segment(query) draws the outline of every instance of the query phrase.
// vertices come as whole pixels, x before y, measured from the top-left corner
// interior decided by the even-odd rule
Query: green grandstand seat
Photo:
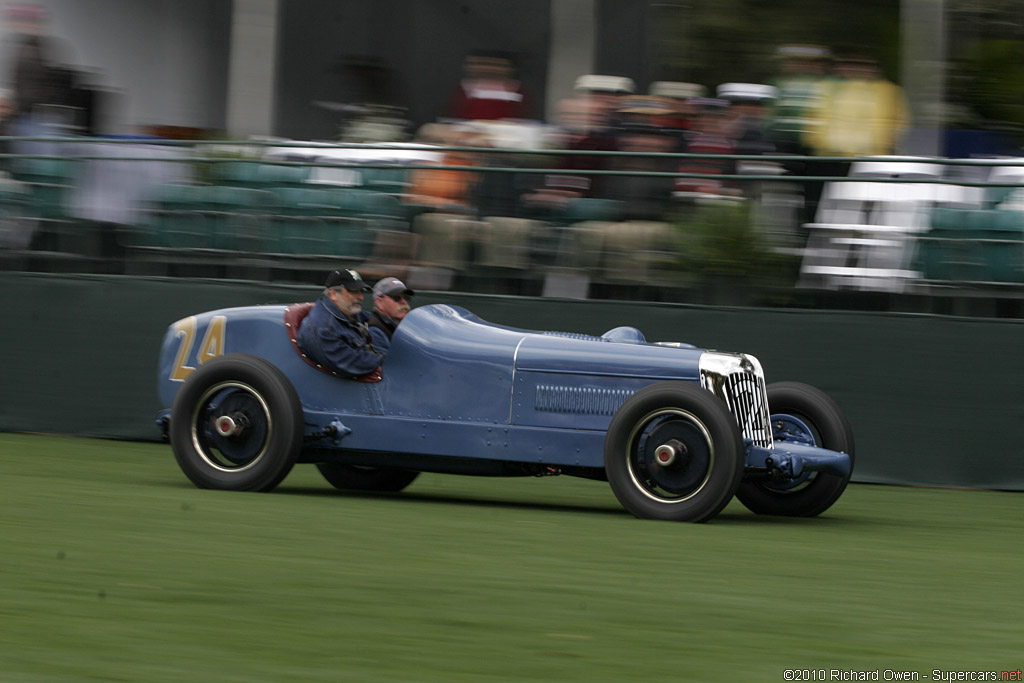
[[[920,240],[916,261],[916,265],[926,278],[982,282],[1015,283],[1024,281],[1024,212],[1000,209],[966,209],[938,208],[933,211],[931,231]]]
[[[274,192],[274,204],[270,219],[269,226],[272,233],[271,241],[276,244],[276,251],[286,254],[328,255],[334,253],[330,232],[324,217],[332,212],[329,195],[326,188],[314,188],[293,187],[279,189]]]
[[[943,235],[948,237],[955,236],[958,232],[962,233],[965,229],[966,221],[965,209],[946,207],[939,207],[932,210],[931,219],[931,228],[942,233]]]
[[[40,218],[62,220],[69,217],[68,198],[74,183],[77,169],[77,159],[56,159],[16,158],[11,165],[11,175],[29,188],[29,196]]]
[[[168,184],[158,188],[148,213],[149,217],[142,232],[134,237],[140,241],[136,246],[156,246],[177,249],[204,249],[213,247],[213,240],[205,212],[207,208],[204,186],[183,184]]]
[[[258,175],[260,163],[253,160],[227,160],[214,162],[211,175],[216,184],[255,188],[259,186],[260,182]]]
[[[288,165],[263,162],[258,167],[256,171],[256,179],[260,187],[267,189],[292,188],[302,188],[310,178],[312,167],[305,165]]]
[[[980,258],[984,268],[987,280],[1003,283],[1017,283],[1024,282],[1024,211],[996,209],[989,212],[986,226],[978,243]]]
[[[931,230],[918,240],[913,267],[922,273],[924,278],[932,280],[950,280],[955,278],[962,265],[968,262],[967,255],[970,242],[966,239],[969,233],[967,218],[969,211],[965,209],[949,207],[935,207],[931,213],[930,220]]]
[[[28,188],[22,183],[15,180],[7,179],[0,181],[0,248],[26,249],[30,247],[35,227],[36,212],[31,202]]]
[[[323,219],[331,226],[334,250],[337,255],[355,258],[366,258],[371,253],[379,231],[395,227],[387,222],[395,218],[401,208],[397,199],[389,195],[364,189],[337,187],[331,189],[328,193],[331,211],[323,215]]]
[[[406,192],[410,185],[409,174],[408,170],[402,167],[374,168],[364,168],[359,168],[361,186],[365,189],[397,196]]]
[[[345,215],[361,217],[372,219],[398,219],[402,214],[402,207],[400,201],[394,196],[369,190],[353,188],[341,188],[336,194],[338,201],[338,207]]]
[[[271,196],[269,192],[253,188],[216,185],[203,188],[204,202],[205,206],[204,211],[213,242],[212,246],[217,249],[240,251],[260,252],[268,250],[268,238],[265,219]]]
[[[618,200],[594,198],[576,198],[568,201],[561,219],[564,225],[568,225],[585,221],[613,221],[618,220],[622,213],[622,202]]]
[[[1024,211],[1019,210],[1001,209],[996,209],[993,213],[995,214],[993,223],[996,230],[1013,234],[1020,234],[1024,229]]]

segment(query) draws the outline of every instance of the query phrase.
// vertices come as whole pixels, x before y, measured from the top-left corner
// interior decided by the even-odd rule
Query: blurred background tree
[[[716,85],[726,82],[768,82],[775,75],[778,64],[774,57],[777,47],[788,44],[814,44],[829,48],[835,54],[855,54],[877,60],[888,78],[895,81],[899,80],[899,0],[860,0],[855,3],[836,3],[833,11],[826,11],[820,0],[790,0],[786,2],[767,0],[692,0],[688,2],[660,2],[652,5],[652,56],[655,80],[674,80],[701,83],[712,91]]]
[[[1019,144],[1024,143],[1024,34],[1024,4],[1017,0],[950,0],[948,10],[948,52],[950,67],[947,91],[952,115],[947,123],[950,127],[964,127],[996,130],[1009,134]]]
[[[853,54],[877,60],[888,79],[900,83],[900,0],[864,0],[854,3],[835,3],[830,10],[818,0],[687,0],[651,2],[651,56],[654,80],[674,80],[701,83],[712,91],[719,83],[735,81],[768,83],[776,73],[775,49],[784,44],[813,44],[828,48],[835,54]],[[1018,143],[1024,141],[1024,2],[1019,0],[946,0],[947,126],[996,130],[1012,133]]]

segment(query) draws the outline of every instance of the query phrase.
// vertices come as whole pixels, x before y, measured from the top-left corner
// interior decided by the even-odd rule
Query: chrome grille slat
[[[707,352],[702,355],[700,363],[700,378],[702,387],[712,392],[723,400],[739,425],[743,437],[764,448],[773,448],[773,443],[764,377],[759,362],[752,356],[745,354],[731,354],[716,352]]]

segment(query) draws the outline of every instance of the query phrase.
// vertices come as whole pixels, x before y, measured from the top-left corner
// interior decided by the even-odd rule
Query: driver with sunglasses
[[[390,339],[398,325],[411,308],[410,298],[416,293],[395,277],[387,277],[378,281],[373,289],[375,310],[372,314],[368,323],[372,327],[376,327],[382,330]]]

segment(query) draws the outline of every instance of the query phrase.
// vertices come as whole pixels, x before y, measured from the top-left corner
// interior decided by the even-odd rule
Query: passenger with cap
[[[389,336],[380,329],[369,325],[370,314],[362,309],[365,292],[371,291],[357,271],[348,269],[334,270],[327,278],[323,294],[302,322],[297,335],[297,343],[304,354],[316,363],[340,374],[353,378],[361,377],[378,369],[389,351]]]
[[[373,289],[374,297],[375,312],[370,317],[369,325],[374,328],[380,328],[390,339],[398,325],[410,310],[411,306],[410,298],[416,293],[407,287],[403,282],[393,277],[386,277],[377,282]]]

